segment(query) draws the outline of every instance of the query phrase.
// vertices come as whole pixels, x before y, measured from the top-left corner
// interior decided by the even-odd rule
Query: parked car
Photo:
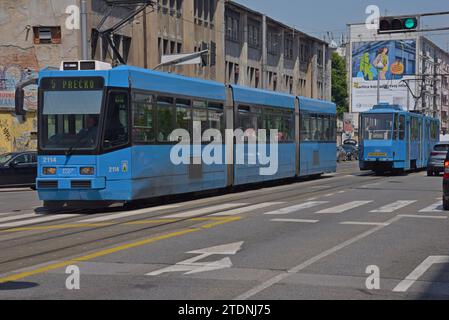
[[[336,156],[337,158],[337,162],[344,161],[346,161],[346,152],[341,146],[337,146]]]
[[[351,144],[345,144],[341,147],[345,150],[346,154],[346,158],[348,161],[357,160],[358,160],[358,148],[355,146]]]
[[[37,174],[37,156],[36,152],[19,152],[15,153],[8,153],[0,155],[0,187],[13,186],[25,186],[34,187]]]
[[[435,145],[431,153],[428,161],[427,170],[427,175],[429,176],[438,175],[443,172],[444,172],[444,162],[446,158],[446,156],[449,150],[449,142],[445,142],[443,143],[439,143]]]

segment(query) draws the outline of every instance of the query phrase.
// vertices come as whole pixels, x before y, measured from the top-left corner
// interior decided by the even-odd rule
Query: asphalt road
[[[172,203],[128,211],[117,209],[94,213],[46,214],[33,212],[41,205],[33,191],[18,190],[10,191],[0,190],[0,299],[270,299],[449,299],[449,215],[441,209],[441,177],[428,177],[422,172],[399,176],[377,176],[359,172],[355,162],[341,164],[337,173],[317,179]],[[77,284],[77,267],[79,272],[79,290],[69,290],[66,285]]]

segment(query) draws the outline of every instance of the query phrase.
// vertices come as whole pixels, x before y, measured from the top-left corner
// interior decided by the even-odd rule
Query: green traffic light
[[[405,19],[404,23],[404,27],[407,29],[413,29],[417,27],[417,20],[414,18],[408,18],[406,19]]]

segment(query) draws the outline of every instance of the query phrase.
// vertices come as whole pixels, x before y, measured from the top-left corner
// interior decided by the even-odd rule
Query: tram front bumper
[[[106,177],[80,178],[56,178],[37,178],[36,185],[38,190],[98,190],[106,188]]]

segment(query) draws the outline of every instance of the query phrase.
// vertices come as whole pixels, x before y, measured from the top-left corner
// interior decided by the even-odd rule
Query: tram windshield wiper
[[[79,147],[84,138],[87,136],[87,133],[83,133],[85,134],[80,135],[77,139],[69,148],[66,152],[65,154],[66,156],[70,156],[72,155],[75,148]]]

